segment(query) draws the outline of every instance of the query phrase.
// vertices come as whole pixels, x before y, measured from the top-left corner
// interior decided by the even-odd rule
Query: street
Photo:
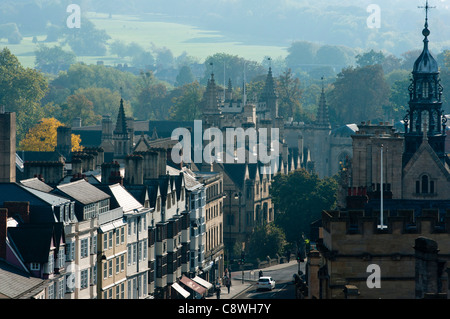
[[[255,282],[252,286],[243,293],[239,295],[237,299],[295,299],[295,288],[293,275],[298,272],[299,267],[297,263],[291,263],[283,268],[280,264],[280,268],[276,269],[262,269],[263,273],[263,276],[271,276],[276,282],[275,288],[270,291],[258,291],[257,288],[256,283],[258,279],[258,275],[259,269],[252,270],[244,272],[244,280]],[[242,272],[233,272],[231,276],[235,279],[242,279]],[[300,263],[300,270],[305,274],[305,263]]]

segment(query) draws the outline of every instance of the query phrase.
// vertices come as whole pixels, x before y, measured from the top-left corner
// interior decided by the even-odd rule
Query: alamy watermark
[[[371,273],[368,277],[366,281],[367,287],[370,289],[377,288],[381,288],[381,269],[379,265],[375,264],[371,264],[367,266],[366,272]]]
[[[69,29],[77,28],[81,28],[81,9],[79,5],[75,4],[70,4],[69,6],[68,4],[66,11],[67,13],[71,13],[68,17],[66,21],[66,24]]]
[[[375,4],[371,4],[367,7],[366,11],[370,14],[366,21],[367,23],[367,27],[371,29],[377,28],[377,29],[381,28],[381,9],[379,5]]]
[[[278,166],[280,154],[279,139],[279,128],[260,128],[256,129],[252,127],[246,129],[240,128],[225,128],[225,137],[223,131],[217,128],[209,128],[203,131],[202,120],[195,120],[193,134],[193,148],[192,145],[192,136],[191,131],[186,128],[177,128],[172,133],[171,139],[179,141],[171,151],[172,160],[177,164],[184,163],[191,163],[193,158],[193,163],[247,163],[252,164],[257,162],[264,164],[263,169],[270,169],[275,172]]]

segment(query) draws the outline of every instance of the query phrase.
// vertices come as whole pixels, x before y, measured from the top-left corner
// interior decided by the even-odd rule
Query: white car
[[[272,279],[272,277],[260,277],[257,283],[257,290],[260,290],[265,289],[272,290],[274,287],[275,289],[275,280]]]

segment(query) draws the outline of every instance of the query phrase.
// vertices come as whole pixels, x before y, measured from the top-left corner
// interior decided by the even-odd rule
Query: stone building
[[[15,159],[16,147],[16,113],[0,113],[0,149],[2,150],[0,153],[0,182],[16,182],[16,163]]]
[[[384,123],[377,125],[362,123],[353,138],[353,157],[349,167],[348,190],[344,207],[334,211],[322,212],[321,226],[315,250],[310,253],[307,270],[309,298],[409,299],[448,296],[448,276],[450,248],[450,157],[445,151],[446,121],[442,108],[442,97],[443,89],[440,84],[438,65],[428,49],[428,19],[423,30],[424,42],[423,51],[416,61],[412,73],[412,81],[409,91],[409,109],[404,121],[405,134],[398,134],[392,125]]]

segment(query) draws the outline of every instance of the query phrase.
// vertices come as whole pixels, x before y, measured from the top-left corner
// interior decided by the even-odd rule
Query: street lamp
[[[239,233],[241,233],[241,200],[242,194],[240,191],[239,193],[235,193],[234,199],[235,197],[235,199],[240,201],[238,201],[239,215]]]

